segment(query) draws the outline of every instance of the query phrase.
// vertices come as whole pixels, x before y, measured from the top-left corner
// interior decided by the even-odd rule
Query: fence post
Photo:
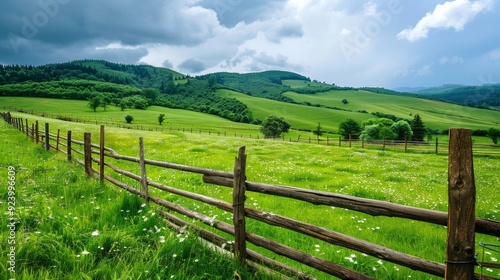
[[[39,142],[39,126],[38,119],[35,124],[35,132],[36,144],[40,143]]]
[[[88,177],[91,177],[93,172],[92,169],[92,156],[91,137],[91,133],[86,132],[85,134],[84,132],[84,154],[85,162],[84,160],[85,166],[85,172]]]
[[[474,178],[472,145],[471,132],[469,129],[450,129],[449,134],[449,151],[448,174],[448,227],[446,256],[445,279],[449,280],[454,279],[474,279],[475,251],[475,205],[476,191]]]
[[[407,153],[408,141],[407,137],[405,135],[405,153]]]
[[[29,137],[29,126],[28,119],[26,119],[26,136]]]
[[[33,140],[35,140],[35,134],[34,136],[35,132],[35,125],[36,124],[32,123],[31,136],[30,135],[31,140],[35,141]]]
[[[360,139],[362,140],[362,148],[365,148],[365,145],[364,138]]]
[[[139,137],[139,155],[140,159],[141,179],[141,186],[142,184],[141,194],[144,198],[146,202],[146,204],[149,204],[149,200],[148,185],[147,178],[145,161],[144,154],[144,146],[143,137]]]
[[[67,158],[68,162],[71,162],[72,158],[72,152],[71,143],[72,145],[71,134],[72,134],[71,131],[68,131],[67,134]]]
[[[386,140],[384,136],[383,141],[383,150],[385,150],[386,146]]]
[[[58,129],[56,141],[56,150],[59,151],[59,147],[60,135],[60,129]]]
[[[350,133],[349,136],[349,147],[352,147],[352,137]]]
[[[239,149],[238,157],[235,159],[234,174],[233,197],[233,221],[235,233],[235,257],[240,265],[244,265],[246,261],[246,240],[245,217],[245,210],[244,205],[245,201],[246,175],[245,176],[246,162],[245,145]]]
[[[101,125],[100,128],[100,155],[99,168],[100,166],[99,172],[101,183],[104,182],[104,156],[105,134],[105,130],[104,125]]]
[[[339,137],[339,147],[341,147],[341,137]]]
[[[437,155],[438,153],[438,137],[436,137],[435,152]]]
[[[49,151],[50,147],[49,140],[50,135],[49,134],[49,123],[45,123],[45,147],[46,151]]]

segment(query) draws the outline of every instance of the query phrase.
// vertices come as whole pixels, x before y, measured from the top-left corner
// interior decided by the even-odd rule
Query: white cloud
[[[448,64],[463,64],[465,61],[462,57],[456,56],[449,57],[445,56],[444,56],[439,60],[439,64],[442,65],[450,63]]]
[[[490,51],[487,55],[488,59],[492,61],[500,61],[500,48],[499,48],[497,49],[496,49],[492,51]]]
[[[464,26],[468,23],[473,20],[475,16],[482,12],[492,10],[495,4],[493,0],[478,0],[472,2],[468,0],[453,0],[455,1],[450,1],[437,5],[432,13],[428,13],[418,22],[414,28],[405,29],[398,34],[398,39],[405,39],[412,42],[422,39],[427,38],[428,34],[431,29],[455,29],[455,31],[463,30]]]

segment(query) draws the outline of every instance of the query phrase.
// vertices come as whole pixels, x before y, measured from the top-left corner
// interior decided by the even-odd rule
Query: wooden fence
[[[308,135],[306,136],[289,137],[285,136],[270,138],[265,138],[256,130],[248,130],[248,133],[234,133],[228,132],[225,128],[215,127],[209,128],[205,127],[201,128],[187,127],[179,125],[150,125],[128,124],[109,121],[106,118],[100,119],[70,117],[61,115],[22,109],[10,106],[4,106],[3,109],[67,121],[97,125],[104,125],[108,127],[114,127],[148,131],[171,132],[178,132],[196,134],[202,134],[220,137],[230,137],[256,139],[266,139],[272,141],[281,141],[322,145],[329,146],[337,146],[361,148],[376,148],[384,150],[398,150],[406,152],[443,153],[448,153],[448,142],[440,141],[437,135],[433,141],[388,140],[377,140],[345,139],[338,137],[321,137]],[[473,150],[475,155],[485,155],[500,156],[500,145],[490,144],[483,144],[473,143]],[[238,130],[244,130],[239,127]]]
[[[104,145],[105,135],[104,126],[101,126],[99,145],[91,143],[91,133],[85,133],[83,141],[72,139],[71,130],[63,137],[58,129],[57,134],[49,133],[50,126],[46,123],[44,133],[38,131],[38,122],[29,125],[28,121],[11,117],[8,113],[2,115],[6,121],[20,130],[37,143],[41,143],[48,150],[53,149],[66,154],[69,161],[74,161],[84,166],[86,174],[91,177],[98,177],[145,199],[147,203],[152,202],[170,211],[160,210],[170,228],[180,231],[188,227],[198,232],[200,237],[232,253],[239,263],[277,271],[287,276],[302,279],[315,279],[313,277],[262,255],[247,248],[247,242],[341,279],[373,279],[373,278],[325,259],[322,259],[246,230],[246,219],[253,219],[274,226],[286,229],[335,245],[351,249],[386,261],[447,279],[496,279],[491,277],[474,273],[474,266],[479,264],[484,267],[500,268],[496,263],[478,262],[475,258],[475,232],[500,237],[500,222],[492,220],[475,217],[475,186],[472,159],[472,144],[470,130],[462,129],[450,129],[448,182],[449,208],[448,212],[443,212],[400,205],[394,203],[287,186],[282,186],[248,181],[245,174],[246,166],[245,146],[240,149],[232,171],[222,171],[153,160],[144,158],[143,138],[139,138],[139,158],[119,154]],[[245,202],[246,192],[255,192],[273,196],[290,198],[310,203],[319,207],[329,206],[345,208],[375,216],[396,217],[447,226],[447,247],[445,264],[420,258],[352,237],[318,226],[260,210],[250,208]],[[205,183],[232,188],[232,198],[230,202],[168,186],[147,179],[147,166],[153,166],[197,174],[201,175]],[[233,223],[229,224],[212,218],[188,208],[149,194],[149,187],[211,205],[233,214]],[[140,164],[140,174],[135,174],[108,163],[107,158]],[[197,220],[235,238],[230,241],[220,235],[179,218],[174,212],[193,220]],[[126,184],[109,175],[108,172],[123,175],[140,183],[140,189]],[[99,165],[98,169],[93,168],[93,162]],[[74,157],[76,153],[81,159]]]

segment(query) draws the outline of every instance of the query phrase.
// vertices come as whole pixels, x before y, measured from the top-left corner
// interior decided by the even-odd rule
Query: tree
[[[419,114],[415,114],[414,118],[411,123],[411,128],[413,132],[413,136],[412,139],[416,141],[423,141],[423,140],[426,135],[426,129],[424,124]]]
[[[125,100],[121,100],[119,104],[121,111],[122,111],[126,110],[124,109],[127,108],[127,102]]]
[[[343,136],[345,138],[343,139],[348,139],[350,134],[353,139],[357,139],[359,136],[361,132],[361,128],[359,124],[355,121],[354,120],[349,118],[339,124],[339,134]]]
[[[393,123],[390,127],[390,128],[396,135],[396,139],[400,140],[411,139],[413,132],[408,122],[403,120]]]
[[[101,98],[99,96],[95,96],[91,98],[88,104],[89,107],[95,111],[93,112],[95,112],[97,108],[101,105]]]
[[[319,122],[318,125],[316,129],[316,130],[313,131],[314,135],[321,136],[323,135],[323,131],[321,131],[321,125]]]
[[[267,138],[274,137],[279,137],[284,133],[288,132],[291,126],[290,124],[285,121],[283,117],[269,116],[264,121],[260,129],[261,133],[263,133]]]
[[[165,114],[160,114],[158,117],[158,121],[161,126],[162,124],[165,119]]]
[[[488,131],[488,135],[495,145],[499,144],[498,143],[498,139],[500,136],[500,130],[495,128],[490,128]]]
[[[134,117],[130,115],[126,115],[128,116],[125,116],[125,119],[127,123],[131,123],[134,119]]]
[[[349,103],[348,100],[344,98],[342,101],[343,104],[348,104]]]

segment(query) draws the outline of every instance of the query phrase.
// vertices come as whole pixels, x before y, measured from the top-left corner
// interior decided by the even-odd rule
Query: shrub
[[[130,115],[126,115],[128,116],[125,116],[125,119],[127,123],[131,123],[134,119],[134,117]]]

